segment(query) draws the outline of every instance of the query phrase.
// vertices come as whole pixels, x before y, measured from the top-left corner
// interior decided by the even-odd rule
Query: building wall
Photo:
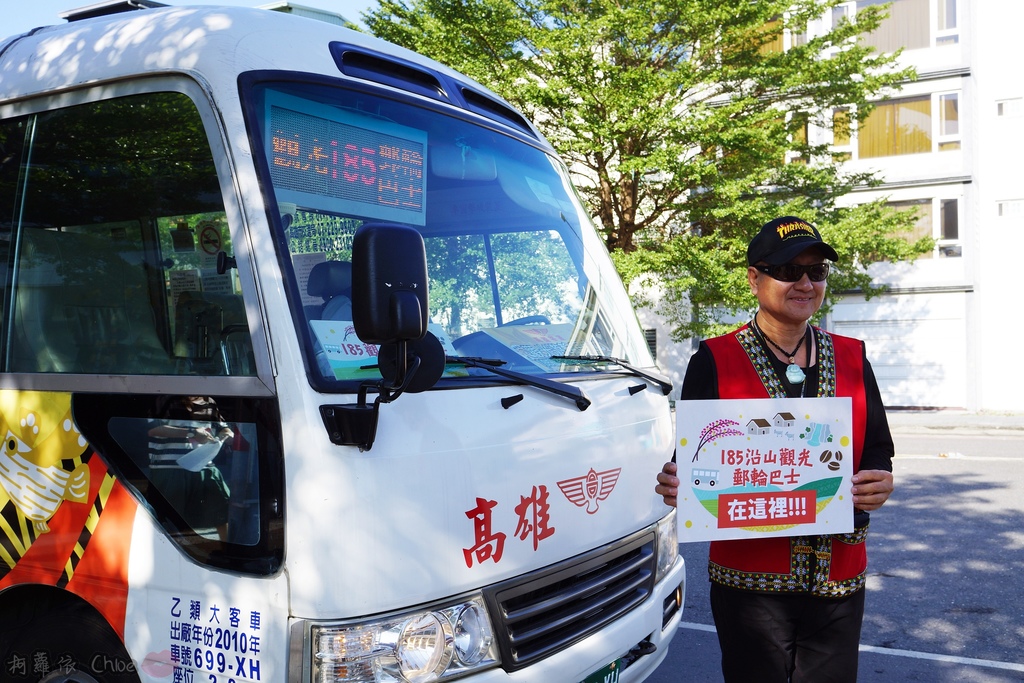
[[[959,94],[959,150],[859,159],[850,162],[851,167],[876,169],[884,180],[883,187],[855,193],[846,199],[854,203],[883,196],[894,202],[932,199],[936,237],[942,237],[938,214],[942,203],[957,200],[959,233],[957,242],[942,242],[933,255],[912,264],[876,264],[871,268],[877,282],[888,284],[892,292],[867,302],[857,295],[843,296],[830,317],[834,331],[864,338],[886,403],[891,406],[960,407],[975,410],[1012,411],[1024,409],[1024,393],[1015,388],[1024,384],[1024,369],[1018,364],[1007,362],[1016,316],[1009,306],[1013,261],[1022,244],[1023,211],[1012,201],[1024,196],[1021,154],[1024,143],[1024,116],[1010,116],[1024,96],[1024,81],[1018,72],[1021,47],[1014,35],[1024,18],[1024,5],[1016,0],[957,0],[959,40],[956,44],[905,51],[901,60],[918,68],[919,80],[907,84],[896,98],[931,96],[934,105],[942,92]],[[933,107],[933,129],[940,125]],[[931,0],[934,19],[936,0]]]
[[[1024,23],[1024,4],[1016,0],[971,0],[971,17],[973,21],[972,76],[975,101],[972,109],[977,121],[973,159],[974,201],[971,206],[977,226],[975,270],[975,303],[967,328],[967,337],[977,378],[976,405],[979,409],[998,411],[1024,411],[1024,366],[1014,358],[1015,342],[1024,327],[1017,304],[1021,267],[1019,263],[1024,242],[1024,76],[1021,71],[1023,49],[1020,30]]]

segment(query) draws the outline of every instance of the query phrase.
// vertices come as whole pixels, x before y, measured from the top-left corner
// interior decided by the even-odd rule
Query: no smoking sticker
[[[222,245],[220,230],[213,223],[204,223],[197,226],[198,230],[200,247],[205,254],[214,255],[221,251]]]

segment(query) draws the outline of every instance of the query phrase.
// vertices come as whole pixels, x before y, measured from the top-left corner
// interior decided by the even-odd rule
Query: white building
[[[936,238],[936,250],[912,264],[875,264],[870,268],[877,282],[889,285],[891,292],[866,302],[861,295],[847,295],[838,300],[824,327],[865,341],[886,404],[891,407],[949,407],[993,411],[1024,411],[1024,364],[1011,359],[1012,339],[1024,332],[1023,313],[1015,305],[1014,271],[1024,268],[1024,84],[1020,27],[1024,25],[1024,4],[1018,0],[894,0],[889,18],[869,39],[883,52],[902,47],[901,64],[915,66],[919,75],[891,99],[880,104],[860,129],[834,138],[831,132],[820,131],[838,150],[849,152],[851,168],[877,170],[884,185],[850,194],[845,200],[855,204],[882,196],[898,206],[919,211],[918,234]],[[691,346],[664,344],[669,336],[647,309],[640,315],[648,327],[658,328],[659,361],[680,383]],[[884,0],[851,0],[808,31],[826,30],[831,22]]]
[[[895,0],[885,24],[871,37],[878,48],[888,51],[903,46],[902,63],[916,67],[919,79],[905,85],[897,96],[879,106],[858,132],[835,142],[849,150],[851,167],[877,169],[885,185],[849,196],[851,203],[886,195],[896,205],[918,209],[920,234],[931,234],[938,243],[933,253],[913,264],[877,264],[871,269],[877,281],[890,285],[891,293],[866,302],[859,296],[845,296],[834,309],[827,324],[838,333],[864,338],[885,400],[889,406],[951,407],[999,411],[1024,410],[1024,367],[1010,359],[1011,338],[1024,327],[1008,303],[1013,295],[1011,275],[1017,250],[1024,242],[1024,81],[1020,69],[1019,28],[1024,17],[1024,5],[1017,0]],[[843,5],[849,13],[873,0],[860,0]]]

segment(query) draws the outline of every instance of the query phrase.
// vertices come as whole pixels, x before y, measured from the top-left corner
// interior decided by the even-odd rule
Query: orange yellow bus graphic
[[[5,439],[0,457],[0,589],[20,583],[39,583],[65,588],[91,601],[119,632],[123,629],[127,579],[128,539],[137,506],[79,432],[72,417],[70,393],[0,390],[0,429]]]

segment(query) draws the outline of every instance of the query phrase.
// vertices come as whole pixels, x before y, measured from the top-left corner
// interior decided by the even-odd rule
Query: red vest
[[[865,543],[867,526],[848,534],[785,537],[711,542],[709,572],[712,581],[730,587],[762,592],[785,593],[807,593],[830,597],[843,597],[863,587],[867,563]],[[863,346],[859,340],[829,334],[815,327],[819,379],[817,396],[838,396],[852,398],[853,428],[853,472],[859,471],[866,425],[866,400],[864,388]],[[705,341],[715,361],[719,397],[725,399],[784,397],[778,380],[763,357],[764,352],[747,325],[733,333]],[[758,355],[762,356],[757,366],[768,369],[770,376],[762,378],[753,362]]]

